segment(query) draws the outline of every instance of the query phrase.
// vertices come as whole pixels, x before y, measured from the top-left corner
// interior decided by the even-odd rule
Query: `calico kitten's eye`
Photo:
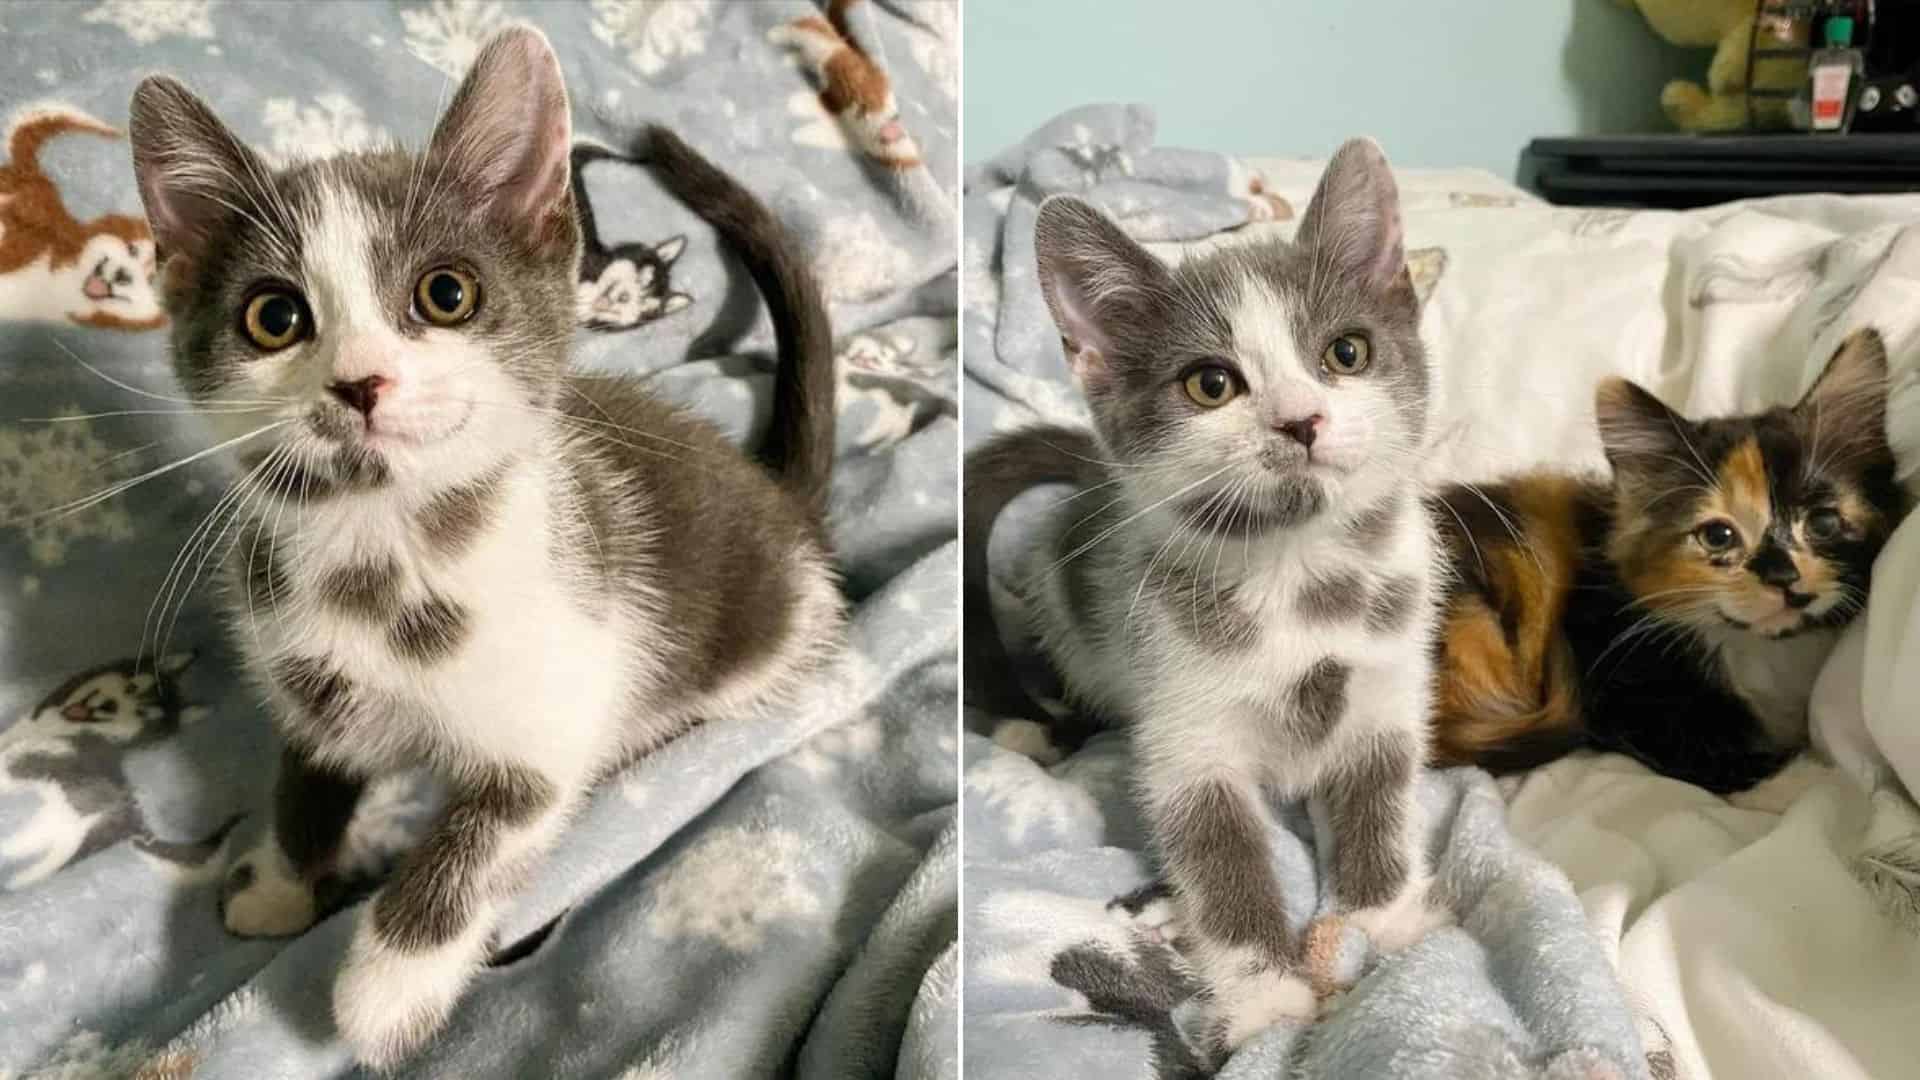
[[[1365,335],[1358,333],[1348,333],[1340,336],[1328,345],[1323,355],[1324,365],[1329,372],[1341,375],[1353,375],[1362,372],[1370,365],[1371,357],[1370,341]]]
[[[1238,388],[1233,374],[1225,368],[1217,365],[1206,365],[1193,370],[1185,378],[1184,387],[1189,398],[1204,408],[1218,408],[1237,396]]]
[[[243,311],[242,331],[255,346],[268,351],[284,349],[307,335],[310,321],[304,301],[298,294],[289,290],[276,288],[259,292],[248,301]]]
[[[1710,552],[1722,552],[1730,549],[1738,543],[1739,537],[1737,532],[1731,524],[1723,520],[1714,520],[1703,524],[1696,529],[1695,535],[1703,546]]]
[[[435,325],[450,326],[464,321],[472,316],[478,305],[480,293],[478,283],[472,275],[453,267],[443,267],[428,271],[418,280],[414,296],[414,308],[418,316]]]
[[[1815,510],[1806,517],[1804,527],[1807,536],[1816,540],[1830,540],[1840,535],[1844,528],[1844,520],[1838,512],[1831,508],[1821,508]]]

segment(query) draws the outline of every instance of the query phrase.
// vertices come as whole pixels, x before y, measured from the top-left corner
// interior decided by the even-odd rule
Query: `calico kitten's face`
[[[182,383],[228,437],[283,420],[272,433],[244,445],[242,461],[262,461],[274,448],[321,482],[382,486],[392,479],[430,475],[462,459],[490,459],[539,428],[534,414],[554,405],[572,331],[572,275],[578,244],[567,180],[568,112],[557,63],[536,31],[504,35],[482,52],[422,155],[382,150],[273,169],[231,135],[199,100],[170,79],[149,79],[135,95],[131,133],[141,188],[162,251],[164,295],[174,322],[175,365]]]
[[[1607,380],[1597,392],[1601,432],[1615,470],[1616,524],[1609,551],[1623,579],[1645,608],[1696,627],[1730,626],[1777,638],[1817,627],[1841,625],[1864,607],[1872,562],[1898,518],[1900,499],[1884,427],[1886,356],[1878,334],[1859,330],[1840,347],[1815,385],[1798,405],[1744,417],[1689,422],[1625,379]]]
[[[1042,284],[1103,441],[1120,460],[1117,475],[1142,507],[1162,504],[1199,529],[1245,533],[1298,524],[1327,509],[1355,509],[1386,497],[1408,474],[1425,433],[1428,372],[1418,333],[1418,304],[1404,258],[1395,185],[1385,160],[1370,140],[1347,143],[1330,163],[1293,243],[1237,247],[1194,256],[1175,268],[1163,266],[1088,204],[1058,196],[1041,207],[1035,234]]]

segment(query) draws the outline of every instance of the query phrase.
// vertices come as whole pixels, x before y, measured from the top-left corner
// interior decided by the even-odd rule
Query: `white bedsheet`
[[[1883,554],[1869,608],[1824,670],[1814,706],[1817,741],[1840,765],[1805,760],[1753,792],[1725,801],[1613,755],[1576,755],[1509,783],[1514,830],[1567,871],[1640,1010],[1656,1073],[1688,1079],[1920,1077],[1920,823],[1901,786],[1920,791],[1920,522],[1908,522]],[[1602,467],[1590,393],[1601,374],[1628,374],[1693,416],[1742,411],[1797,399],[1848,331],[1873,324],[1887,340],[1895,374],[1888,425],[1910,490],[1920,474],[1920,197],[1783,197],[1679,213],[1550,208],[1483,172],[1403,172],[1408,248],[1443,248],[1445,268],[1423,326],[1436,358],[1434,479],[1483,479],[1536,463]],[[1304,207],[1318,163],[1252,161],[1295,207]]]

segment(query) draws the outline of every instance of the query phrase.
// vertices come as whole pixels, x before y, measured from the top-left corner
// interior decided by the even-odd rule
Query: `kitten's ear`
[[[1687,433],[1692,423],[1640,386],[1625,378],[1609,377],[1601,380],[1596,390],[1595,408],[1599,432],[1607,458],[1616,472],[1644,470],[1648,466],[1671,462],[1687,453]]]
[[[570,110],[560,65],[546,38],[534,27],[519,25],[498,32],[482,48],[434,132],[427,153],[430,161],[443,170],[480,212],[522,240],[544,250],[578,242],[569,186]]]
[[[1884,441],[1888,370],[1888,359],[1883,339],[1874,328],[1864,327],[1849,334],[1829,360],[1825,369],[1794,409],[1796,415],[1810,422],[1818,422],[1822,431],[1867,436]]]
[[[1035,226],[1035,247],[1041,288],[1076,376],[1084,381],[1103,378],[1118,343],[1142,336],[1156,316],[1171,280],[1166,267],[1095,207],[1072,196],[1054,195],[1040,205]]]
[[[680,235],[663,242],[654,248],[654,254],[666,265],[671,265],[680,255],[684,250],[686,243],[686,236]]]
[[[687,294],[675,292],[668,295],[662,307],[663,314],[670,314],[683,309],[692,303],[692,298]]]
[[[217,118],[208,106],[177,80],[153,75],[140,82],[131,100],[129,134],[138,188],[161,261],[181,257],[189,263],[198,261],[215,235],[240,207],[272,205],[273,197],[259,190],[271,170]]]
[[[1403,230],[1396,182],[1381,147],[1370,138],[1355,138],[1343,144],[1330,161],[1317,186],[1296,235],[1296,243],[1319,252],[1320,258],[1378,293],[1404,293],[1406,300],[1416,298],[1404,251]]]

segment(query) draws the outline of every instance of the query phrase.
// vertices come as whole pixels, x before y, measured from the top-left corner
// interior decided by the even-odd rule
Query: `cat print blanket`
[[[970,1077],[1152,1077],[1168,1080],[1204,1074],[1195,1052],[1195,994],[1180,953],[1182,933],[1157,874],[1130,786],[1132,767],[1123,737],[1105,733],[1048,768],[991,742],[992,718],[969,707],[962,784],[966,831],[966,1062]],[[1629,1008],[1564,876],[1514,841],[1494,782],[1473,769],[1424,776],[1420,790],[1438,896],[1447,897],[1457,924],[1384,961],[1351,929],[1309,954],[1307,978],[1318,986],[1359,981],[1318,1025],[1272,1028],[1228,1059],[1221,1077],[1640,1077],[1648,1071]],[[1144,242],[1194,242],[1252,227],[1285,227],[1317,179],[1317,165],[1269,174],[1228,159],[1155,146],[1151,113],[1138,107],[1090,106],[1065,114],[969,178],[963,263],[967,277],[965,415],[968,443],[1035,421],[1086,423],[1034,276],[1032,228],[1038,198],[1071,190],[1099,204]],[[1321,878],[1303,808],[1280,808],[1273,863],[1300,930],[1320,908]],[[995,534],[996,565],[1006,567],[1032,514],[1071,513],[1080,503],[1057,504],[1058,494],[1034,493],[1014,505]],[[1484,180],[1440,190],[1437,177],[1402,179],[1405,208],[1507,199]],[[1444,282],[1446,251],[1409,244],[1418,291],[1428,297]]]
[[[1807,756],[1762,788],[1727,801],[1613,755],[1577,755],[1499,784],[1507,815],[1478,815],[1487,782],[1456,771],[1427,777],[1441,872],[1532,883],[1518,894],[1491,890],[1450,929],[1372,970],[1330,1020],[1305,1033],[1277,1032],[1232,1060],[1222,1076],[1533,1075],[1584,1042],[1605,1061],[1584,1075],[1787,1080],[1907,1075],[1920,1052],[1920,812],[1914,809],[1915,595],[1920,539],[1910,518],[1881,556],[1870,601],[1822,673],[1811,712],[1815,740],[1836,765]],[[1606,373],[1632,377],[1691,415],[1732,414],[1797,399],[1849,330],[1871,324],[1887,339],[1894,377],[1887,425],[1909,491],[1920,490],[1920,196],[1774,198],[1679,213],[1552,207],[1482,172],[1399,170],[1404,226],[1435,374],[1430,478],[1480,480],[1534,465],[1604,469],[1592,412],[1592,385]],[[992,1020],[967,1038],[968,1063],[995,1060],[1003,1077],[1036,1068],[1007,1049],[1015,1029],[1047,1043],[1047,1075],[1188,1075],[1178,1026],[1184,994],[1163,914],[1138,900],[1153,875],[1131,805],[1108,787],[1124,760],[1102,740],[1046,770],[969,733],[963,787],[969,855],[966,919],[969,1013]],[[1004,220],[967,218],[966,442],[1035,419],[1073,423],[1081,414],[1020,248],[1033,206],[1001,182],[1017,172],[1000,164],[970,178],[969,205],[1002,208]],[[1029,139],[1021,154],[1107,205],[1168,259],[1192,243],[1232,243],[1292,225],[1263,219],[1225,232],[1199,211],[1221,206],[1220,178],[1299,207],[1318,178],[1319,162],[1264,158],[1141,193],[1142,174],[1159,168],[1142,111],[1103,107],[1078,111]],[[1026,514],[1052,512],[1058,494],[1036,493],[1011,509],[995,537],[996,566],[1011,567]],[[1553,1006],[1579,1019],[1564,1030],[1520,1005],[1550,979],[1577,989]],[[1075,175],[1057,158],[1132,162],[1134,171]],[[1408,990],[1421,980],[1404,1012],[1371,1011]],[[1595,950],[1622,985],[1592,980]],[[1513,949],[1550,933],[1566,947]],[[1638,1038],[1614,1038],[1628,1009]],[[968,709],[969,730],[987,731],[991,719]],[[1155,200],[1176,210],[1127,216]],[[1542,872],[1520,844],[1558,869]]]
[[[215,902],[224,861],[261,828],[278,752],[267,718],[236,674],[206,583],[206,550],[225,550],[214,509],[229,478],[206,459],[97,502],[84,502],[209,445],[176,400],[124,130],[130,91],[147,70],[184,78],[244,137],[281,160],[398,139],[417,144],[480,42],[507,19],[532,20],[557,46],[572,95],[588,243],[578,294],[580,365],[641,373],[750,444],[764,427],[773,338],[746,272],[626,152],[643,122],[665,122],[761,196],[799,236],[829,296],[839,343],[841,441],[830,521],[853,613],[850,667],[828,691],[776,725],[707,724],[603,786],[512,909],[494,958],[439,1039],[401,1075],[730,1078],[747,1075],[954,1077],[956,1071],[955,552],[956,346],[953,220],[957,6],[942,0],[851,3],[606,0],[564,5],[515,0],[399,0],[301,5],[212,0],[8,3],[0,25],[0,1077],[330,1077],[354,1071],[328,1016],[332,977],[361,909],[350,906],[292,941],[240,941],[221,928]],[[350,831],[349,862],[371,874],[391,864],[429,819],[435,792],[408,780],[372,791]]]

